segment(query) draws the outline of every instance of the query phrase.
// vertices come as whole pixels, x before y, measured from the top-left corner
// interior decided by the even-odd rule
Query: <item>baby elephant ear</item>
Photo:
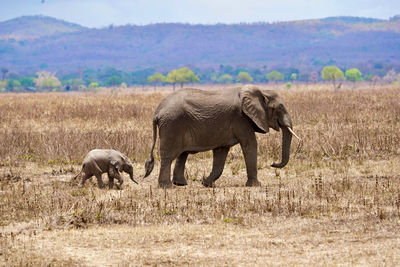
[[[240,93],[241,104],[242,106],[242,111],[262,130],[266,133],[269,132],[267,109],[266,108],[266,99],[260,90],[256,87],[244,87]]]
[[[111,160],[110,164],[111,162],[111,166],[112,165],[120,172],[122,171],[122,167],[121,163],[117,160],[113,159],[115,160]]]

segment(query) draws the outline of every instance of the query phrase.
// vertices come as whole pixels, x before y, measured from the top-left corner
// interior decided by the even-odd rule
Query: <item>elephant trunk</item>
[[[137,184],[139,183],[134,179],[133,175],[133,171],[132,168],[129,172],[130,179]]]
[[[292,137],[291,130],[290,132],[289,127],[281,127],[282,131],[282,159],[280,163],[274,163],[270,166],[277,168],[283,168],[288,162],[289,161],[290,149]]]

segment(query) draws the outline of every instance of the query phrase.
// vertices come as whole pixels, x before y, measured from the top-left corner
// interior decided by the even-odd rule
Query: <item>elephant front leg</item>
[[[228,153],[230,148],[228,147],[221,147],[223,148],[218,148],[213,150],[213,166],[212,170],[210,174],[207,178],[202,181],[202,184],[207,187],[212,187],[214,182],[220,177],[223,171],[226,159]]]
[[[109,178],[108,183],[109,190],[110,189],[112,189],[114,185],[114,176],[109,173],[108,174],[108,180]]]
[[[185,165],[188,155],[188,153],[184,152],[176,159],[175,167],[173,173],[173,184],[177,185],[178,186],[183,186],[187,185],[187,182],[184,176],[184,171]]]
[[[252,138],[247,139],[245,143],[241,143],[241,147],[243,152],[246,166],[247,174],[248,179],[246,183],[246,186],[259,186],[262,184],[258,181],[257,176],[257,142],[255,136]]]
[[[171,166],[172,160],[169,158],[161,158],[161,162],[160,171],[158,182],[160,188],[168,188],[172,187],[171,178],[170,180],[171,170]]]
[[[109,182],[109,189],[112,189],[114,185],[114,179],[115,177],[118,181],[119,182],[115,184],[117,188],[117,189],[121,189],[121,187],[123,183],[123,181],[119,172],[115,167],[111,167],[108,172]]]
[[[118,183],[116,183],[116,186],[118,190],[120,190],[122,186],[123,182],[123,178],[122,180],[120,173],[117,171],[116,170],[115,177],[118,181]]]

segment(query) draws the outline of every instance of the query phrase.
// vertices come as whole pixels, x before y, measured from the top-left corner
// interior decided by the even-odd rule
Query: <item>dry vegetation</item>
[[[135,163],[135,177],[143,175],[143,164],[148,155],[152,139],[151,120],[153,112],[163,94],[7,94],[0,97],[0,265],[210,265],[335,264],[390,265],[400,262],[400,227],[400,89],[392,87],[364,88],[334,92],[321,85],[314,88],[298,88],[288,92],[280,92],[292,116],[297,133],[305,140],[301,150],[292,157],[287,167],[281,170],[273,170],[268,164],[279,159],[280,133],[259,135],[259,178],[263,186],[256,188],[245,188],[246,172],[240,147],[231,148],[223,175],[212,189],[202,187],[200,181],[211,169],[211,153],[200,153],[189,157],[186,172],[189,186],[163,190],[157,188],[158,160],[152,175],[136,185],[130,182],[126,175],[123,190],[101,190],[89,182],[83,190],[68,181],[79,170],[82,158],[92,148],[115,148],[128,155]]]

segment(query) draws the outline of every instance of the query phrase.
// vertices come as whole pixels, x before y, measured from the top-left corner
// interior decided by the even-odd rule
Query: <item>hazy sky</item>
[[[354,16],[386,19],[400,13],[400,0],[0,0],[0,21],[6,20],[25,15],[45,15],[91,27],[102,27],[112,24],[116,25],[133,24],[140,25],[159,22],[178,22],[210,24],[216,23],[265,22],[271,22],[328,17],[333,16]]]

